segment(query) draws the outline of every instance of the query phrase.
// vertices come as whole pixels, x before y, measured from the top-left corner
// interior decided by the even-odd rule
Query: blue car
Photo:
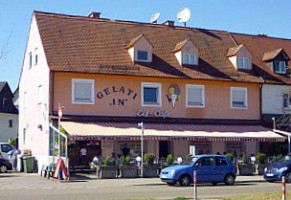
[[[291,182],[291,154],[289,154],[285,156],[278,161],[269,166],[264,169],[264,179],[268,181],[269,182],[280,181],[282,180],[282,176],[285,176],[286,178],[286,182]]]
[[[182,186],[189,186],[193,181],[193,173],[195,169],[197,173],[197,182],[199,183],[205,182],[209,182],[215,185],[220,182],[224,182],[227,185],[233,185],[235,181],[236,175],[235,169],[232,163],[227,156],[217,155],[196,155],[184,160],[182,165],[177,165],[168,167],[163,169],[160,174],[160,178],[162,182],[166,182],[169,186],[178,183]]]

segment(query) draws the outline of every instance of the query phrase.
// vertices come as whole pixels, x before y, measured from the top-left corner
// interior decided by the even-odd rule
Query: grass
[[[274,193],[256,194],[238,195],[226,197],[219,198],[219,199],[224,200],[282,200],[282,193],[278,192],[280,193]],[[291,193],[287,193],[287,200],[291,200]]]

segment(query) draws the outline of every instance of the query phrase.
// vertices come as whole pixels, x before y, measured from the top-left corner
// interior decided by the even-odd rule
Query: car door
[[[216,170],[216,174],[217,178],[219,181],[223,181],[226,174],[228,173],[229,169],[228,163],[226,159],[223,157],[217,157],[215,158]]]
[[[14,149],[13,148],[10,144],[1,144],[0,146],[1,150],[1,154],[3,158],[9,159],[9,157],[8,152],[9,152]]]
[[[208,157],[203,157],[199,160],[201,160],[199,164],[200,165],[193,169],[197,169],[197,178],[198,182],[213,182],[217,181],[216,173],[218,173],[215,170],[215,158],[210,156],[206,156]]]

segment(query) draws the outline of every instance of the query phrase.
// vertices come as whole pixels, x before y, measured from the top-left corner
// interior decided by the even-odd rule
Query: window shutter
[[[75,101],[87,102],[91,102],[91,83],[83,83],[77,82],[76,84],[75,82],[74,93]]]
[[[202,105],[202,88],[188,88],[188,104],[191,105]]]
[[[246,103],[245,102],[245,91],[241,90],[232,90],[232,102],[233,106],[238,107],[244,107]]]

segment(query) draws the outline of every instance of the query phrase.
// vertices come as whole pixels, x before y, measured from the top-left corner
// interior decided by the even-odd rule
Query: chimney
[[[93,18],[97,19],[100,18],[101,13],[99,12],[91,12],[88,16],[89,18]]]
[[[168,20],[164,22],[163,25],[168,25],[166,26],[174,27],[174,21]]]

